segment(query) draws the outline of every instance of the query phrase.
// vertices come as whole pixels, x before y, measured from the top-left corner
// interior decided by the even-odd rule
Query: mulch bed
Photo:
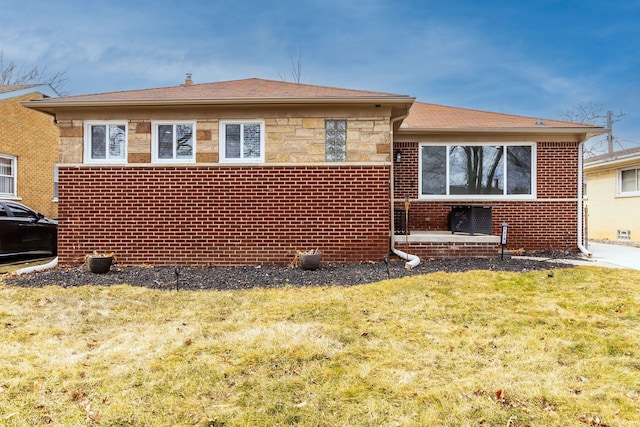
[[[61,267],[41,272],[36,272],[19,275],[9,275],[4,278],[5,285],[24,287],[41,287],[51,285],[66,287],[89,285],[101,285],[105,286],[121,284],[145,287],[153,289],[179,290],[198,290],[215,289],[219,290],[246,289],[257,287],[272,288],[287,286],[348,286],[375,282],[391,278],[398,278],[426,274],[439,271],[448,272],[460,272],[476,270],[519,272],[549,270],[574,267],[569,264],[552,263],[553,258],[559,258],[552,254],[538,259],[506,258],[466,258],[444,259],[424,259],[419,266],[411,270],[404,269],[404,261],[375,262],[351,264],[336,264],[324,263],[316,270],[310,271],[295,267],[271,265],[231,267],[216,266],[203,268],[180,266],[176,275],[176,266],[149,267],[145,266],[112,266],[111,271],[105,274],[96,274],[89,272],[85,266],[77,267]],[[562,254],[562,258],[570,258],[576,255]]]

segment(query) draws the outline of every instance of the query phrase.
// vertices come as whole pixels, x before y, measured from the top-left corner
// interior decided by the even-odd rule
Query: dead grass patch
[[[324,287],[191,292],[159,291],[130,286],[28,289],[0,286],[0,425],[245,426],[299,425],[304,426],[458,426],[462,425],[503,426],[640,425],[640,327],[640,273],[633,271],[583,267],[557,270],[551,278],[546,272],[512,273],[478,271],[452,274],[438,273],[354,287]]]

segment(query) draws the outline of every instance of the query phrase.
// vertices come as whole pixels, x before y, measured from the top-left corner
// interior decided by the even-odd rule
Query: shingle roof
[[[57,109],[66,107],[83,108],[89,106],[108,107],[131,106],[222,105],[281,104],[363,103],[388,104],[394,107],[392,117],[400,117],[409,109],[409,113],[400,126],[399,132],[446,130],[468,131],[515,130],[528,132],[552,130],[565,132],[575,130],[595,135],[603,133],[602,127],[562,121],[551,120],[466,109],[416,102],[413,97],[391,93],[348,89],[252,78],[248,79],[198,84],[185,84],[177,86],[74,96],[29,101],[22,104],[28,107],[53,114]]]
[[[369,98],[374,99],[387,98],[391,99],[404,98],[411,101],[413,99],[407,96],[383,92],[377,92],[337,88],[251,78],[250,79],[198,84],[187,84],[170,87],[114,92],[88,95],[68,96],[56,99],[56,103],[92,102],[163,101],[212,100],[222,101],[247,100],[267,100],[322,99],[340,99]]]
[[[615,161],[627,159],[631,159],[640,157],[640,147],[635,147],[621,150],[592,157],[585,159],[585,164],[604,163],[611,161]]]
[[[536,118],[452,107],[416,102],[412,105],[409,115],[402,123],[400,130],[465,129],[508,129],[537,128],[541,129],[550,128],[588,128],[601,129],[598,126],[569,122]]]

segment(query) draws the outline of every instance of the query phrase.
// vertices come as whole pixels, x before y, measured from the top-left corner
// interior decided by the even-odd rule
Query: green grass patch
[[[513,273],[497,272],[438,273],[351,287],[323,287],[186,292],[160,291],[131,286],[25,289],[0,285],[0,425],[219,426],[423,426],[521,426],[640,425],[640,272],[587,267],[555,270],[552,279],[544,272]]]

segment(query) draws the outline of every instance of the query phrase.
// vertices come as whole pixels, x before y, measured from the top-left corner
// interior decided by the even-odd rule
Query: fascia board
[[[40,93],[51,98],[56,98],[60,96],[49,84],[44,84],[13,91],[2,93],[0,95],[0,100],[20,97],[32,93]],[[24,101],[21,103],[28,102],[32,102],[30,101]]]

